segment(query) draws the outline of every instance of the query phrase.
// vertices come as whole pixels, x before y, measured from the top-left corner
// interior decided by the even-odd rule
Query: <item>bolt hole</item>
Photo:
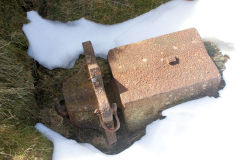
[[[179,58],[175,57],[174,61],[170,61],[169,63],[170,65],[174,65],[179,64]]]
[[[60,105],[65,105],[65,100],[60,100],[59,104],[60,102]]]

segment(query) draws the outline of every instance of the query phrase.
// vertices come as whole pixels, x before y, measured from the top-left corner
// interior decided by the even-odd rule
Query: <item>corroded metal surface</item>
[[[73,124],[77,125],[80,128],[86,128],[101,129],[101,126],[98,118],[94,112],[98,107],[96,97],[95,99],[95,94],[90,81],[88,79],[88,74],[86,69],[85,71],[75,75],[67,80],[67,81],[63,83],[63,93],[65,102],[65,106],[70,120]]]
[[[110,105],[105,92],[104,86],[100,69],[96,61],[93,48],[92,47],[91,42],[84,42],[83,45],[85,55],[86,65],[86,70],[82,71],[70,78],[65,82],[63,84],[63,92],[65,103],[64,105],[59,103],[55,107],[59,114],[63,116],[68,116],[71,122],[76,125],[80,128],[91,128],[93,129],[104,130],[106,135],[107,140],[110,145],[116,143],[117,139],[115,132],[120,128],[120,123],[117,114],[117,108],[115,104]],[[113,115],[116,120],[116,127],[114,127],[114,122]],[[64,112],[66,107],[67,114]]]
[[[94,111],[99,115],[99,119],[101,124],[105,131],[106,136],[109,143],[110,144],[115,144],[117,140],[115,132],[119,129],[120,125],[117,115],[117,109],[116,104],[113,104],[112,107],[110,105],[106,95],[103,83],[101,72],[99,67],[96,61],[96,59],[92,45],[90,41],[83,43],[83,46],[85,57],[86,62],[89,74],[89,77],[92,83],[92,85],[97,101],[98,107],[99,108]],[[114,126],[113,115],[114,115],[117,121],[117,125],[115,129]]]
[[[158,113],[169,106],[186,100],[204,96],[216,96],[221,79],[221,75],[213,62],[209,56],[199,35],[195,29],[190,29],[158,37],[127,45],[110,50],[108,55],[108,59],[113,76],[115,80],[124,114],[125,121],[130,131],[142,128],[147,124],[158,117]]]

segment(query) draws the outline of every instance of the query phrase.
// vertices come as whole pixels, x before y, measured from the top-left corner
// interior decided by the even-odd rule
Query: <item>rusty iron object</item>
[[[108,52],[108,60],[113,77],[114,78],[117,90],[117,95],[119,96],[122,108],[126,125],[131,132],[144,127],[149,123],[158,118],[161,111],[175,104],[195,98],[199,98],[205,96],[217,96],[221,78],[221,76],[216,66],[208,54],[202,41],[196,29],[189,29],[169,34],[112,49]]]
[[[71,122],[80,128],[90,128],[94,129],[101,130],[101,125],[99,121],[98,117],[94,112],[98,107],[98,103],[96,97],[95,99],[95,94],[91,83],[88,78],[88,74],[86,69],[84,72],[81,72],[68,79],[67,80],[67,81],[63,83],[63,94],[65,103],[66,111],[67,109],[67,114]],[[61,112],[63,107],[60,103],[57,103],[56,108],[57,112],[59,112],[61,116],[65,114]]]
[[[107,96],[105,92],[104,86],[100,69],[96,61],[96,59],[92,45],[90,41],[83,43],[83,47],[87,66],[88,67],[89,77],[92,83],[92,87],[93,87],[98,104],[98,109],[95,110],[95,112],[99,117],[100,122],[102,127],[104,128],[107,139],[109,144],[115,144],[117,140],[115,132],[120,128],[120,123],[117,114],[117,106],[115,103],[110,106]],[[114,116],[117,122],[116,128],[115,126],[114,128],[114,123],[113,116]]]
[[[111,106],[105,92],[101,71],[96,61],[93,48],[90,41],[83,43],[86,65],[86,70],[68,79],[63,85],[63,91],[65,107],[59,103],[55,106],[58,113],[64,117],[69,117],[70,121],[80,128],[91,128],[104,131],[109,145],[117,143],[116,131],[120,128],[120,123],[117,114],[117,106],[122,108],[125,123],[127,128],[130,132],[142,129],[153,120],[165,118],[162,111],[179,103],[205,96],[217,96],[221,79],[221,75],[216,66],[208,54],[200,36],[196,29],[192,28],[131,44],[112,49],[108,52],[108,59],[109,65],[113,78],[112,94],[115,98]]]
[[[117,106],[115,102],[110,106],[109,102],[106,95],[100,69],[96,61],[93,48],[91,42],[89,41],[83,43],[83,47],[85,56],[86,64],[86,70],[83,75],[82,72],[73,76],[63,83],[63,92],[64,98],[58,99],[55,107],[57,112],[64,117],[68,116],[71,122],[80,128],[89,128],[101,130],[104,130],[109,145],[115,144],[117,141],[116,132],[120,127],[120,122],[117,113]],[[113,116],[116,121],[116,127],[114,127],[114,121]],[[65,102],[65,104],[60,104],[61,100]]]

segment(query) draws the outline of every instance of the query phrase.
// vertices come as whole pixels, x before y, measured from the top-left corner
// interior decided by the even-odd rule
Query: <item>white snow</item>
[[[36,124],[36,128],[54,143],[53,160],[82,160],[110,159],[119,160],[136,159],[193,160],[213,159],[224,160],[240,160],[240,107],[239,103],[240,79],[239,75],[240,43],[239,44],[240,27],[238,23],[240,12],[238,1],[232,0],[201,0],[192,2],[181,0],[174,0],[134,19],[119,24],[107,26],[94,23],[85,19],[81,19],[77,21],[65,23],[55,22],[43,19],[35,12],[28,12],[29,24],[24,25],[23,29],[28,38],[30,44],[29,51],[29,55],[37,60],[42,64],[51,69],[55,67],[71,67],[74,61],[82,51],[81,42],[89,40],[93,42],[96,53],[106,55],[110,48],[176,31],[187,28],[196,27],[203,38],[210,39],[216,42],[222,50],[224,54],[228,54],[231,59],[227,64],[227,68],[224,74],[227,86],[220,93],[221,97],[216,99],[207,97],[182,104],[162,112],[168,117],[163,120],[158,120],[147,126],[147,134],[140,140],[136,142],[129,148],[119,154],[110,156],[102,153],[89,144],[76,143],[76,141],[67,139],[41,124]]]

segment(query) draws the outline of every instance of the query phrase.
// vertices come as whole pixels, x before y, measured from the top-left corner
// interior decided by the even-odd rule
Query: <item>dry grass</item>
[[[34,159],[35,157],[39,157],[43,155],[43,157],[50,157],[51,149],[51,144],[42,136],[36,131],[33,127],[37,120],[38,108],[35,101],[34,88],[33,83],[34,81],[32,76],[31,67],[32,62],[25,52],[20,49],[16,48],[12,42],[8,42],[4,40],[0,40],[0,98],[0,145],[0,159]]]
[[[154,8],[170,0],[89,0],[68,0],[70,1],[62,0],[53,0],[47,2],[48,8],[46,17],[50,19],[63,21],[67,21],[79,19],[81,16],[99,23],[106,24],[113,24],[121,22],[133,18]]]
[[[64,21],[75,20],[84,17],[95,21],[101,23],[109,24],[118,23],[137,16],[154,8],[168,0],[90,0],[1,0],[0,3],[0,138],[0,159],[12,159],[16,160],[37,159],[51,159],[52,148],[52,144],[36,131],[33,126],[39,120],[38,117],[39,108],[36,104],[35,95],[34,79],[32,75],[32,60],[28,58],[26,51],[27,51],[28,43],[22,31],[22,24],[27,23],[26,16],[26,11],[33,10],[37,10],[41,15],[50,19]]]

